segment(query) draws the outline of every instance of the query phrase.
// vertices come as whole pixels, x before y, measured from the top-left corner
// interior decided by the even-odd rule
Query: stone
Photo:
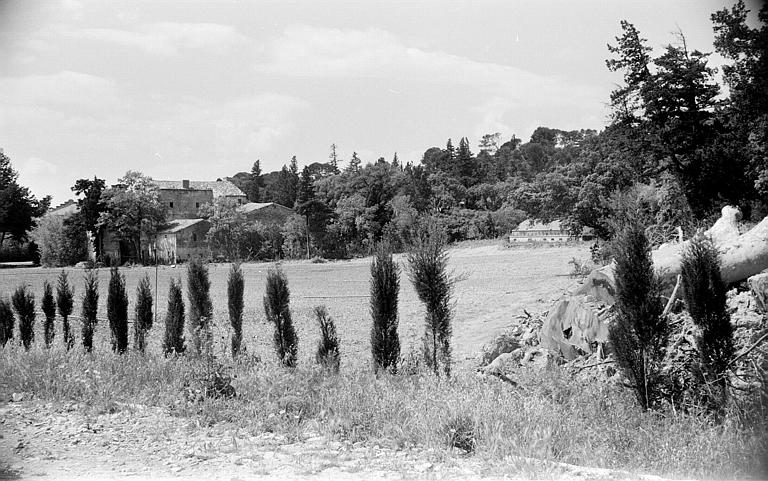
[[[754,299],[758,309],[764,314],[768,314],[768,272],[762,272],[762,273],[749,277],[747,283]]]

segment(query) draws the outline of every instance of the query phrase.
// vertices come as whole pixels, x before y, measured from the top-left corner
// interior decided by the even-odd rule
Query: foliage
[[[683,296],[688,310],[694,322],[700,329],[696,342],[699,354],[703,379],[707,386],[712,386],[716,392],[709,400],[709,404],[720,409],[724,404],[727,393],[727,383],[726,370],[734,354],[733,330],[726,304],[726,286],[721,276],[719,254],[711,239],[700,235],[693,238],[683,254],[681,265],[681,271],[683,282]]]
[[[8,341],[12,340],[14,336],[14,328],[15,320],[10,301],[4,298],[0,298],[0,347],[4,347]]]
[[[285,367],[295,367],[297,362],[298,346],[298,340],[293,325],[289,303],[290,293],[287,278],[279,266],[268,271],[266,283],[266,292],[263,301],[266,316],[268,321],[274,324],[274,347],[280,361]]]
[[[199,258],[194,258],[187,264],[187,295],[189,303],[189,328],[193,352],[198,355],[210,353],[210,344],[212,340],[211,326],[212,318],[212,303],[210,297],[210,283],[208,269]]]
[[[107,304],[107,316],[110,328],[112,350],[122,355],[127,350],[128,344],[128,298],[125,287],[125,278],[119,271],[118,267],[114,266],[110,269],[110,279],[108,287]]]
[[[40,263],[47,267],[58,267],[72,265],[87,259],[87,239],[86,232],[77,225],[70,223],[60,216],[50,216],[40,218],[31,233],[31,237],[37,245],[40,253]]]
[[[39,201],[30,193],[29,189],[18,184],[18,173],[13,168],[9,157],[0,152],[0,247],[2,247],[6,238],[8,237],[20,243],[26,240],[28,231],[35,226],[35,218],[42,216],[48,208],[50,203],[50,195]]]
[[[91,234],[93,240],[94,250],[97,259],[102,259],[101,244],[101,240],[103,233],[103,228],[99,226],[99,218],[106,208],[102,199],[102,195],[106,187],[105,181],[94,176],[94,179],[78,179],[75,183],[72,189],[76,196],[81,196],[77,201],[78,208],[77,212],[68,218],[65,223],[80,231],[87,232]]]
[[[639,403],[644,410],[657,406],[660,401],[660,393],[662,382],[659,368],[667,338],[667,325],[661,315],[662,311],[659,282],[654,271],[649,242],[641,225],[634,223],[624,227],[614,241],[616,296],[616,317],[609,329],[609,338],[614,348],[618,364],[631,386]]]
[[[419,298],[426,306],[425,330],[423,340],[423,351],[426,364],[438,376],[441,370],[447,375],[451,374],[451,352],[450,339],[452,332],[451,321],[453,317],[453,308],[451,297],[456,279],[448,270],[448,255],[445,247],[446,235],[437,223],[430,221],[422,228],[414,243],[412,250],[408,254],[409,276]]]
[[[163,343],[163,350],[166,355],[183,353],[186,349],[184,336],[185,310],[182,292],[181,281],[171,278],[169,289],[167,311],[165,321],[165,333]]]
[[[252,259],[257,257],[266,241],[260,230],[261,226],[257,223],[249,222],[245,214],[239,209],[239,205],[233,200],[221,196],[215,203],[202,205],[199,213],[210,222],[211,226],[206,235],[206,239],[215,256],[222,255],[226,260],[236,261]]]
[[[57,279],[57,293],[56,302],[59,314],[62,319],[62,337],[67,350],[71,349],[74,344],[74,335],[70,328],[69,317],[73,311],[74,303],[74,286],[70,287],[67,274],[63,269]]]
[[[94,269],[87,269],[84,278],[84,293],[82,299],[82,329],[83,345],[86,352],[91,352],[93,348],[93,334],[98,321],[97,315],[99,294],[98,289],[98,271]]]
[[[393,258],[389,244],[381,243],[377,247],[371,266],[370,299],[370,310],[372,318],[371,338],[372,363],[374,372],[385,371],[396,372],[400,353],[400,341],[398,333],[398,302],[400,286],[400,268]]]
[[[53,294],[53,290],[51,284],[46,280],[44,283],[44,293],[41,302],[41,309],[43,312],[45,317],[44,328],[44,336],[45,346],[49,348],[52,344],[55,336],[55,323],[56,305]]]
[[[149,275],[145,274],[138,283],[136,293],[134,333],[134,346],[137,351],[144,353],[146,346],[146,338],[148,331],[153,327],[153,295],[150,283]]]
[[[34,339],[34,325],[36,316],[35,309],[35,301],[34,294],[28,286],[25,284],[18,287],[14,292],[11,300],[19,320],[19,332],[22,344],[26,350],[29,350]]]
[[[314,313],[320,329],[321,336],[318,342],[315,358],[316,363],[328,371],[335,373],[339,373],[340,363],[340,341],[338,337],[334,320],[328,315],[326,306],[315,306]]]
[[[234,263],[231,267],[228,278],[227,290],[228,298],[228,306],[229,320],[233,330],[231,341],[231,350],[233,358],[237,356],[241,349],[242,339],[242,330],[244,303],[243,297],[244,289],[244,278],[242,269],[240,263]]]
[[[477,428],[473,419],[465,415],[461,415],[449,419],[443,426],[447,445],[453,448],[456,448],[466,453],[472,453],[476,450],[477,446],[476,432]]]

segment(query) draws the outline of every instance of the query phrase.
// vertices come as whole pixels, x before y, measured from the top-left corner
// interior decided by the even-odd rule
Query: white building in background
[[[547,224],[529,219],[524,221],[514,230],[509,233],[509,239],[510,243],[530,242],[566,242],[570,237],[569,233],[561,227],[561,221],[554,221]]]

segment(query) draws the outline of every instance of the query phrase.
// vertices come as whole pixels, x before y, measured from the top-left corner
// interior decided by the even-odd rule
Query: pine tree
[[[41,308],[45,316],[44,331],[44,337],[45,345],[48,349],[53,342],[55,335],[55,323],[56,305],[53,294],[53,290],[51,284],[46,280],[44,283],[44,292],[41,304]]]
[[[57,297],[56,301],[59,313],[62,319],[62,336],[67,350],[71,349],[74,344],[74,335],[71,330],[69,321],[69,317],[73,311],[74,303],[74,288],[70,288],[68,281],[68,277],[66,272],[62,270],[57,279]]]
[[[321,337],[318,343],[315,359],[318,364],[328,371],[335,373],[339,373],[340,363],[340,344],[334,321],[328,314],[326,306],[315,306],[314,311],[321,333]]]
[[[233,331],[231,342],[231,349],[233,358],[236,358],[241,349],[242,341],[242,329],[244,305],[243,295],[244,293],[244,278],[240,263],[236,263],[231,266],[228,279],[228,306],[229,318]]]
[[[148,274],[146,274],[137,285],[135,311],[134,336],[134,348],[143,353],[146,348],[146,334],[152,328],[153,322],[153,295]]]
[[[423,350],[426,365],[438,376],[441,368],[446,375],[450,375],[451,365],[451,354],[450,339],[452,332],[451,321],[453,317],[451,298],[456,279],[448,270],[448,255],[445,248],[446,234],[436,222],[432,221],[421,229],[408,256],[409,276],[419,298],[426,306],[425,330],[423,338]]]
[[[660,366],[667,340],[667,325],[661,315],[663,308],[661,301],[659,281],[655,274],[650,253],[650,245],[643,228],[638,223],[630,223],[618,235],[614,243],[616,295],[615,305],[617,316],[609,331],[609,339],[613,345],[619,366],[635,392],[636,398],[644,410],[654,406],[659,399],[659,391],[661,383]]]
[[[34,294],[26,284],[18,287],[12,296],[12,303],[19,319],[19,332],[22,343],[26,350],[29,350],[34,339],[34,325],[36,316],[35,311],[35,303]]]
[[[211,324],[212,318],[212,305],[210,297],[210,283],[208,269],[198,257],[188,262],[187,276],[188,280],[187,293],[190,306],[189,319],[189,327],[193,350],[195,354],[209,354],[212,340]]]
[[[252,202],[260,202],[261,194],[261,173],[260,160],[257,159],[253,164],[246,187],[247,191],[246,193],[249,201]]]
[[[167,312],[165,322],[165,334],[163,344],[163,350],[166,355],[175,353],[180,354],[186,350],[184,337],[185,311],[181,283],[181,279],[177,280],[171,277],[169,289]]]
[[[122,354],[127,350],[128,344],[128,297],[125,288],[125,279],[116,266],[113,266],[110,271],[110,279],[108,288],[107,307],[107,316],[110,327],[112,351]]]
[[[400,342],[398,334],[398,305],[400,274],[400,267],[394,262],[389,245],[381,243],[377,247],[371,267],[370,300],[370,309],[373,322],[371,332],[371,345],[373,369],[377,373],[381,370],[397,372],[397,363],[400,356]]]
[[[361,159],[358,156],[357,152],[353,152],[352,157],[350,160],[349,164],[347,167],[346,171],[350,173],[355,173],[359,172],[361,163]]]
[[[11,302],[4,298],[0,298],[0,347],[4,347],[8,341],[12,340],[14,336],[14,324],[15,318],[11,306]]]
[[[287,278],[279,266],[268,271],[266,286],[266,293],[263,300],[266,318],[275,325],[274,338],[274,346],[279,359],[285,367],[295,367],[297,362],[298,340],[293,325],[289,306],[290,296]]]
[[[83,345],[86,352],[91,352],[93,348],[93,336],[98,320],[97,316],[99,292],[98,291],[98,271],[94,269],[88,269],[84,278],[84,292],[82,302],[82,329]]]
[[[329,162],[333,174],[337,174],[340,172],[338,166],[337,146],[333,142],[330,147]]]

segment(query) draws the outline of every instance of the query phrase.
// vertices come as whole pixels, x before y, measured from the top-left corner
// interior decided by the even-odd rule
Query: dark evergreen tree
[[[262,173],[260,165],[260,160],[256,160],[253,165],[246,185],[246,193],[249,202],[260,202],[262,181],[261,175]]]
[[[481,179],[478,177],[480,173],[478,169],[477,170],[476,159],[470,149],[468,139],[465,137],[460,140],[458,151],[456,157],[454,171],[454,176],[460,180],[465,187],[469,187],[478,183]]]
[[[36,316],[35,309],[35,303],[34,294],[26,284],[18,287],[12,296],[12,303],[17,315],[19,319],[19,329],[20,337],[25,349],[29,350],[34,339],[34,325]]]
[[[337,147],[335,143],[332,143],[330,147],[329,161],[330,167],[331,165],[332,174],[339,174],[340,172],[338,165]]]
[[[53,294],[53,290],[51,284],[46,280],[44,283],[44,292],[41,303],[41,308],[45,316],[44,333],[45,346],[48,348],[52,345],[55,335],[55,323],[56,305]]]
[[[163,350],[166,355],[183,353],[186,349],[184,336],[185,310],[182,291],[181,280],[171,278],[169,288],[167,314],[165,320],[165,334],[163,342]]]
[[[448,270],[448,255],[445,247],[446,241],[446,234],[436,222],[431,221],[421,228],[415,240],[412,250],[408,253],[409,275],[419,298],[426,306],[425,330],[423,338],[423,348],[425,363],[438,376],[442,370],[446,375],[450,375],[451,365],[451,354],[450,339],[452,332],[451,321],[453,317],[453,308],[451,300],[454,285],[456,280]]]
[[[400,268],[394,260],[389,245],[381,242],[377,247],[371,266],[370,301],[370,309],[372,318],[371,341],[372,361],[374,372],[378,373],[380,370],[396,372],[400,353],[400,342],[398,332],[398,304],[400,281]]]
[[[231,349],[233,358],[235,358],[241,350],[242,340],[242,329],[244,305],[243,294],[244,296],[244,278],[241,266],[238,262],[231,265],[228,280],[228,306],[229,318],[233,331],[231,341]]]
[[[105,180],[95,177],[92,179],[78,179],[72,189],[76,196],[82,195],[84,197],[77,199],[78,209],[76,213],[69,217],[65,222],[82,229],[91,234],[93,243],[94,250],[97,259],[102,259],[102,251],[101,240],[103,232],[103,228],[99,223],[99,218],[102,212],[106,211],[106,207],[101,200],[101,196],[106,188]]]
[[[274,346],[279,359],[285,367],[295,367],[297,362],[298,340],[293,326],[289,303],[290,293],[286,276],[280,267],[268,270],[266,285],[266,293],[263,300],[266,317],[269,322],[273,323],[275,327],[274,336]]]
[[[212,303],[210,297],[210,282],[207,268],[199,258],[194,258],[188,263],[187,276],[188,280],[187,287],[187,293],[189,304],[189,328],[194,354],[209,354],[212,340],[211,324],[212,318]]]
[[[82,300],[82,329],[83,345],[86,352],[91,352],[93,348],[93,336],[98,320],[97,316],[99,295],[98,288],[98,271],[94,269],[88,269],[84,278],[84,292]]]
[[[134,328],[134,345],[135,349],[143,353],[146,348],[146,335],[153,325],[153,295],[148,274],[145,275],[138,284],[136,292],[135,317]]]
[[[337,333],[334,321],[328,314],[326,306],[316,306],[314,311],[321,333],[321,337],[318,343],[315,359],[318,364],[328,371],[335,373],[339,373],[340,363],[340,342]]]
[[[633,389],[639,403],[644,410],[653,407],[660,399],[660,391],[662,384],[660,366],[667,340],[667,323],[661,316],[663,308],[660,296],[660,286],[654,270],[650,253],[651,248],[643,227],[635,222],[624,227],[616,238],[613,248],[616,264],[615,270],[616,296],[615,306],[617,315],[609,330],[609,338],[614,348],[618,364]]]
[[[71,349],[74,344],[74,335],[70,328],[69,317],[72,314],[74,305],[74,288],[70,288],[68,281],[68,277],[66,272],[62,270],[57,279],[57,305],[59,314],[62,319],[62,337],[67,350]]]
[[[348,165],[345,171],[353,174],[359,172],[362,162],[357,153],[358,152],[353,152],[352,156]]]
[[[14,330],[15,318],[11,306],[11,302],[4,298],[0,298],[0,347],[4,347],[8,341],[12,340],[14,336]]]
[[[125,287],[125,278],[114,265],[110,270],[110,279],[108,287],[107,306],[107,316],[110,328],[112,350],[122,355],[127,350],[128,344],[128,298]]]

